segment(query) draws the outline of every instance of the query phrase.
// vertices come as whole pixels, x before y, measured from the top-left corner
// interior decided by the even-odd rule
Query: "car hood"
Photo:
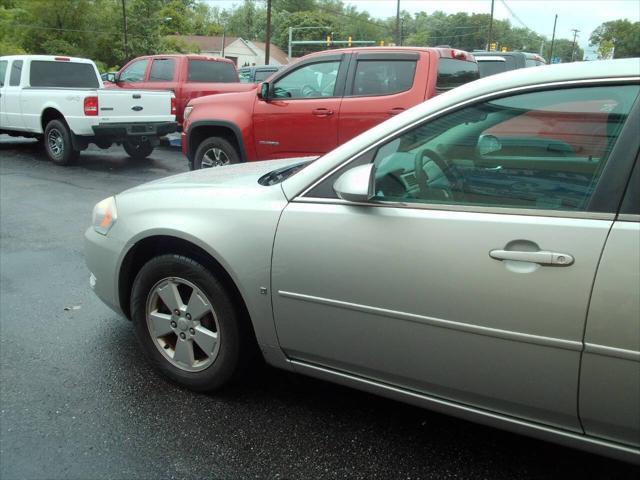
[[[258,179],[271,171],[301,162],[313,160],[319,157],[297,157],[285,159],[242,163],[220,167],[202,169],[171,176],[143,184],[128,190],[121,194],[153,190],[182,189],[197,187],[232,188],[257,188],[262,189],[266,188],[258,183]]]

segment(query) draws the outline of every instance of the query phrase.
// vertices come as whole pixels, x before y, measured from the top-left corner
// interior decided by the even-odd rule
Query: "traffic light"
[[[501,52],[505,52],[509,51],[507,49],[507,47],[503,47],[505,46],[501,47]]]
[[[380,46],[384,46],[385,45],[385,41],[383,40],[380,41]]]
[[[352,36],[348,36],[348,46],[351,47],[352,45]]]
[[[331,35],[327,35],[326,40],[326,46],[329,47],[331,46]]]
[[[495,42],[490,44],[489,49],[491,51],[496,51],[497,44]]]

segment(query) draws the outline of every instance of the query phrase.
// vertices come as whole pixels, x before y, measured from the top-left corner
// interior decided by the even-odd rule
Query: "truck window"
[[[175,65],[175,59],[153,59],[151,70],[149,76],[149,81],[172,81],[174,77]]]
[[[9,85],[12,86],[19,86],[20,84],[22,70],[23,60],[17,60],[12,63]]]
[[[99,81],[93,65],[88,63],[79,63],[55,61],[34,61],[31,62],[30,77],[30,86],[35,87],[90,88],[99,88]]]
[[[449,90],[461,85],[479,78],[479,72],[477,63],[463,60],[459,60],[451,58],[440,58],[438,62],[438,73],[436,86],[436,90],[440,92]]]
[[[120,75],[119,80],[123,82],[141,82],[144,80],[144,76],[146,69],[148,60],[146,59],[136,61],[125,68]]]
[[[277,71],[275,70],[257,70],[255,73],[255,80],[253,80],[257,83],[263,81],[272,75]]]
[[[367,95],[371,96],[380,95],[387,95],[402,92],[410,89],[413,83],[416,69],[416,61],[408,60],[391,61],[387,60],[360,60],[357,65],[354,82],[353,95]]]
[[[188,65],[188,81],[193,82],[210,82],[231,83],[238,82],[238,76],[234,66],[230,63],[217,61],[201,60],[189,60]]]
[[[505,60],[478,60],[478,66],[480,74],[480,77],[484,77],[500,73],[507,71],[507,66]]]
[[[4,86],[5,79],[8,62],[9,61],[3,60],[1,61],[0,62],[0,87]]]

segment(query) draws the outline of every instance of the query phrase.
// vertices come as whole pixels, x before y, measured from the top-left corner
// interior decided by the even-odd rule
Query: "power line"
[[[512,17],[516,20],[525,28],[529,30],[534,31],[526,25],[511,9],[507,4],[505,0],[501,0],[501,2],[507,10]]]

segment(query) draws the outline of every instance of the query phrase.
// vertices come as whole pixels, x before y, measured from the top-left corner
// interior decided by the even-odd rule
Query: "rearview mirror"
[[[270,86],[269,82],[263,82],[260,87],[259,93],[259,97],[266,101],[270,100],[269,99],[269,92]]]
[[[369,162],[369,164],[361,165],[348,170],[339,177],[334,184],[333,188],[340,199],[352,202],[365,202],[369,200],[373,197],[373,184],[374,178],[373,174],[374,164]]]

